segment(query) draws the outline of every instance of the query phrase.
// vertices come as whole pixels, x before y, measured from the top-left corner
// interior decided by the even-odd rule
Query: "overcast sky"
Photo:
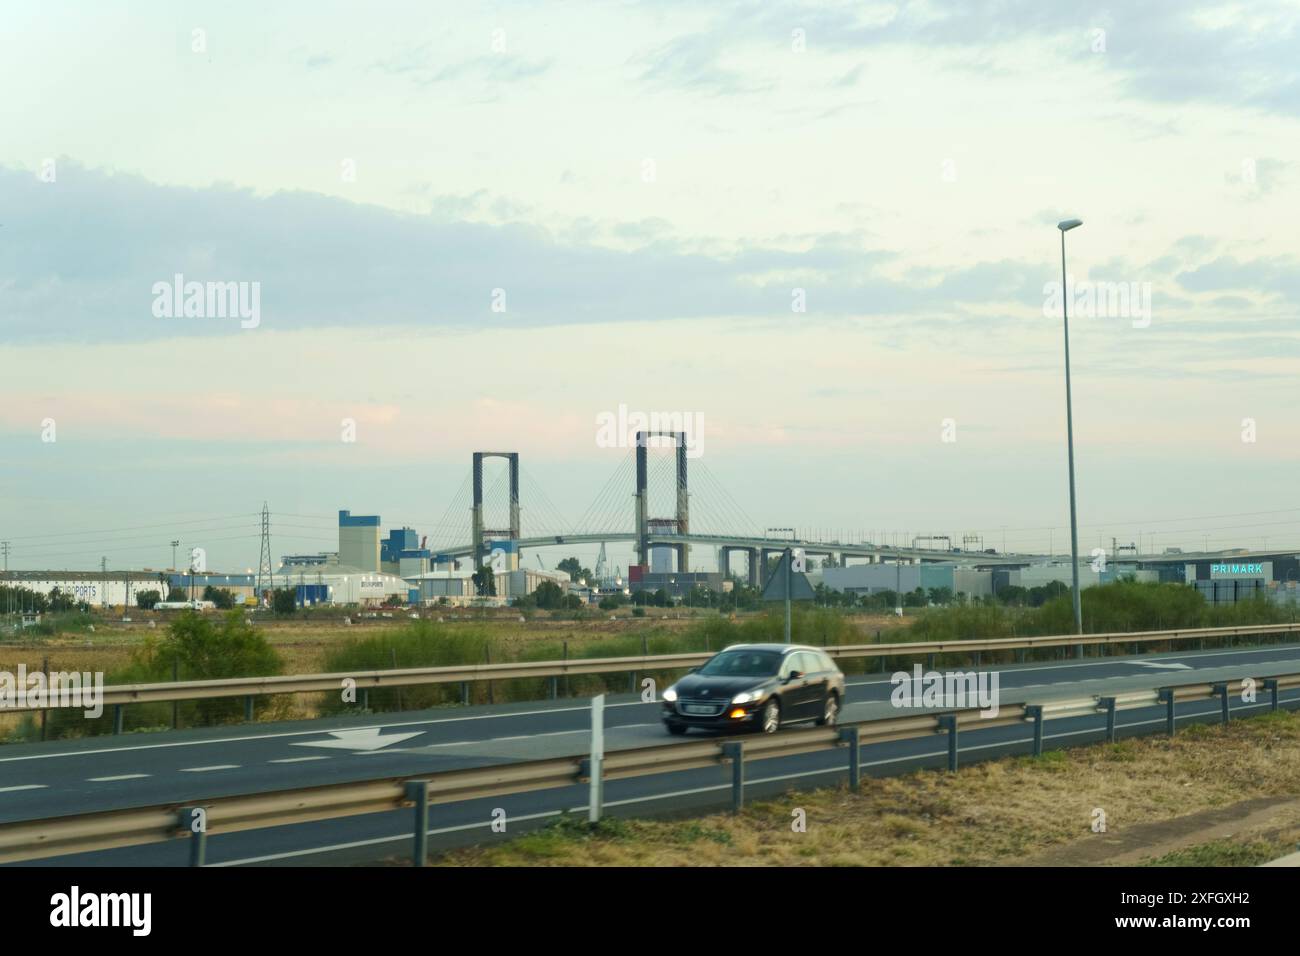
[[[165,566],[172,537],[207,549],[211,566],[240,570],[257,564],[257,510],[270,503],[274,554],[333,549],[339,507],[438,537],[468,517],[455,508],[474,449],[521,452],[526,532],[580,523],[630,452],[598,445],[598,417],[626,409],[689,416],[699,433],[692,509],[703,531],[743,521],[840,533],[983,533],[985,546],[1062,551],[1068,544],[1064,404],[1058,219],[1084,219],[1067,237],[1081,545],[1138,538],[1157,547],[1298,545],[1300,210],[1300,15],[1294,2],[1177,2],[655,3],[5,3],[0,29],[0,538],[12,541],[11,567]],[[160,315],[158,287],[184,281],[256,284],[257,318]],[[632,527],[631,479],[594,510],[621,510]]]

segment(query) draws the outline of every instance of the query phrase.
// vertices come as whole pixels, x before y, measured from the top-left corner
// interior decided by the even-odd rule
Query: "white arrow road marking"
[[[1129,662],[1134,664],[1159,669],[1182,670],[1187,670],[1192,669],[1189,665],[1178,663],[1166,663],[1138,660]]]
[[[320,747],[361,751],[373,751],[420,735],[424,732],[403,733],[380,736],[381,728],[373,727],[329,732],[334,739],[300,742],[293,743],[294,746]]]

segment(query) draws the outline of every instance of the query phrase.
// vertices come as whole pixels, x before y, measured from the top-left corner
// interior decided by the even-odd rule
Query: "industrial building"
[[[441,570],[405,577],[413,595],[421,603],[437,603],[444,598],[451,604],[481,603],[485,599],[478,596],[470,571]],[[495,572],[494,578],[496,603],[508,604],[519,597],[531,594],[546,580],[554,583],[567,593],[586,591],[572,583],[567,573],[541,569],[519,568]]]
[[[919,588],[927,592],[931,589],[947,588],[954,594],[965,594],[970,597],[983,597],[994,594],[992,572],[952,564],[938,563],[894,564],[872,563],[851,565],[847,567],[816,569],[810,573],[810,580],[815,584],[818,580],[831,590],[866,595],[888,591],[910,593]]]
[[[381,571],[405,578],[421,575],[431,570],[432,562],[432,554],[418,539],[416,532],[408,527],[390,531],[388,538],[382,541],[380,553]]]
[[[137,595],[145,591],[158,591],[165,599],[167,591],[166,574],[146,569],[142,571],[16,571],[0,572],[0,583],[9,587],[26,589],[49,597],[55,589],[79,602],[84,602],[92,606],[138,606]]]
[[[664,590],[668,596],[677,599],[684,599],[693,588],[707,589],[720,594],[732,591],[733,583],[720,572],[683,572],[669,571],[665,572],[645,571],[640,566],[634,565],[629,568],[628,588],[631,592]]]
[[[339,549],[339,565],[369,572],[380,572],[380,516],[354,516],[347,510],[340,510],[338,514]]]

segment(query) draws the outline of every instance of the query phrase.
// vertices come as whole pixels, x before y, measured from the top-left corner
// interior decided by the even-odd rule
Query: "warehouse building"
[[[889,591],[912,592],[919,588],[927,592],[932,589],[948,588],[954,595],[965,594],[969,597],[984,597],[993,594],[993,572],[945,563],[889,564],[873,563],[852,565],[840,568],[822,568],[811,572],[810,578],[815,584],[819,579],[828,589],[861,595],[866,595]]]
[[[10,587],[29,590],[49,598],[56,588],[60,594],[71,596],[74,601],[100,607],[138,606],[138,594],[145,591],[158,591],[165,599],[167,588],[166,574],[148,569],[133,571],[92,572],[88,571],[18,571],[0,572],[0,584]]]

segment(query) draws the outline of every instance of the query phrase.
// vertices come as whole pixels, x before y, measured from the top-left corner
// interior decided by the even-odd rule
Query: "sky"
[[[1146,549],[1299,546],[1297,371],[1300,348],[1300,59],[1300,10],[1294,3],[1144,0],[1059,4],[1015,0],[911,3],[302,3],[15,2],[0,10],[0,537],[10,543],[10,568],[165,567],[173,540],[205,548],[211,568],[256,567],[262,503],[271,511],[274,554],[336,549],[335,513],[346,508],[448,543],[469,520],[462,501],[474,450],[520,452],[525,532],[633,526],[627,446],[601,439],[600,422],[623,409],[692,423],[692,526],[740,533],[772,527],[893,542],[924,534],[979,535],[985,547],[1064,552],[1069,538],[1061,300],[1068,307],[1081,548],[1140,540]],[[669,516],[668,451],[652,451],[655,515]],[[1067,289],[1061,296],[1061,219],[1083,219],[1066,237]],[[594,563],[596,546],[547,553],[547,565],[571,552]],[[223,310],[222,288],[244,295]]]

